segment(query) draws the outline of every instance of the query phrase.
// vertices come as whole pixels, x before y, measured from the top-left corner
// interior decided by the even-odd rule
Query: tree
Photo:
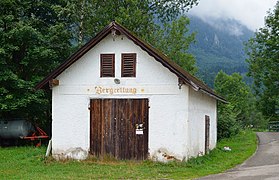
[[[255,127],[261,127],[266,125],[262,118],[261,113],[258,112],[256,105],[256,100],[251,91],[250,87],[243,82],[242,76],[238,73],[233,73],[232,75],[228,75],[221,70],[216,76],[214,85],[216,92],[224,96],[227,100],[229,104],[218,104],[218,126],[223,135],[226,131],[231,132],[235,132],[229,128],[237,129],[238,126],[244,128],[252,126]]]
[[[255,37],[251,38],[247,44],[246,44],[248,56],[247,62],[249,63],[249,76],[253,77],[254,81],[254,86],[255,94],[257,95],[259,107],[264,115],[271,118],[275,120],[279,120],[279,112],[278,114],[279,106],[279,43],[279,1],[278,1],[273,12],[269,11],[268,15],[265,19],[265,27],[259,29],[259,31],[255,33]]]
[[[185,17],[186,16],[181,16],[179,19],[175,20],[170,23],[165,23],[163,29],[159,30],[157,35],[153,37],[157,38],[152,41],[156,43],[154,45],[158,48],[174,61],[183,68],[192,74],[196,74],[197,68],[195,65],[195,60],[193,55],[188,53],[187,52],[191,43],[194,41],[195,37],[195,33],[193,33],[189,34],[189,31],[187,27],[188,26],[190,22],[189,18]]]
[[[249,123],[249,113],[248,111],[250,104],[248,104],[250,98],[252,98],[252,94],[249,87],[243,82],[242,77],[239,73],[233,73],[232,75],[228,75],[222,71],[220,71],[216,76],[214,85],[216,92],[220,93],[221,94],[232,104],[234,113],[236,114],[236,118],[238,122],[240,122],[245,125],[250,124],[246,122],[248,121]]]
[[[24,1],[10,0],[2,0],[0,3],[0,76],[0,118],[24,117],[34,121],[42,121],[41,117],[43,116],[45,121],[46,115],[50,109],[48,105],[49,103],[45,93],[41,91],[34,91],[35,84],[59,63],[61,59],[66,58],[69,54],[70,45],[69,41],[70,37],[64,25],[64,21],[58,17],[52,5],[64,5],[57,1],[48,0],[40,1],[34,1],[28,0]]]
[[[71,21],[70,28],[73,34],[75,41],[83,44],[92,37],[104,27],[113,20],[115,20],[119,23],[122,24],[137,35],[145,40],[149,41],[153,34],[159,27],[154,22],[160,22],[162,23],[171,21],[176,19],[178,16],[187,11],[193,6],[198,4],[198,0],[127,0],[118,1],[110,0],[105,1],[91,0],[68,0],[65,7],[58,6],[57,9],[60,13],[61,16],[66,17]]]
[[[65,2],[66,6],[56,6],[57,11],[60,12],[59,15],[66,18],[69,22],[68,27],[72,34],[72,41],[79,46],[84,44],[93,37],[102,29],[112,21],[115,20],[119,23],[125,24],[125,28],[126,27],[131,30],[138,35],[142,36],[145,34],[151,34],[147,32],[154,30],[153,17],[148,11],[148,4],[146,4],[146,1],[138,1],[132,0],[116,1],[110,0],[106,1],[92,0],[70,0]]]

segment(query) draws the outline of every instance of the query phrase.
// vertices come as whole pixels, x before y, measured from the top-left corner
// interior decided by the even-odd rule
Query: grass
[[[236,165],[241,163],[253,154],[256,149],[256,137],[254,132],[250,131],[243,131],[235,137],[218,142],[217,148],[210,152],[210,154],[205,156],[191,159],[187,162],[173,162],[166,164],[147,161],[140,162],[134,161],[117,161],[109,158],[101,161],[93,158],[81,162],[68,160],[66,161],[56,161],[50,158],[45,159],[44,155],[47,147],[36,148],[32,147],[22,147],[0,148],[0,179],[191,179],[211,174],[222,172],[235,166]],[[233,150],[229,152],[222,150],[224,146],[228,146]]]

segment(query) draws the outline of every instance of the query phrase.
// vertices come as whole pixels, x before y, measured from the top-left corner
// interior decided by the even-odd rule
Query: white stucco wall
[[[212,149],[216,146],[217,138],[217,100],[199,91],[198,92],[194,91],[196,90],[190,89],[189,94],[189,113],[188,140],[187,140],[189,145],[188,148],[189,148],[190,156],[194,156],[201,155],[205,154],[205,115],[209,116],[210,120],[209,148]]]
[[[199,137],[201,136],[193,132],[189,134],[189,126],[196,126],[195,119],[188,119],[188,116],[193,114],[188,112],[189,108],[189,93],[192,89],[185,85],[179,90],[177,76],[172,73],[144,51],[124,36],[119,36],[114,39],[109,35],[55,79],[59,79],[59,86],[53,87],[52,92],[52,152],[55,157],[61,157],[66,156],[81,159],[85,157],[90,147],[90,117],[88,108],[90,99],[99,98],[148,98],[150,107],[149,112],[149,152],[152,158],[158,156],[158,152],[165,152],[181,160],[188,157],[194,153],[190,147],[189,142],[196,146],[194,142],[189,140],[192,135]],[[121,53],[137,53],[136,78],[121,78]],[[115,78],[110,78],[100,78],[100,53],[113,53],[115,54]],[[122,93],[114,94],[96,94],[96,86],[107,88],[114,88],[121,87],[138,89],[135,94]],[[72,155],[77,148],[83,150],[84,155]],[[113,83],[116,78],[120,79],[120,84]],[[195,105],[195,98],[190,102]],[[212,113],[211,118],[217,114]]]

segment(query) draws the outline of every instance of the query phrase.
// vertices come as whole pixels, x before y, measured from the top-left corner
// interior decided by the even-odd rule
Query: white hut
[[[150,159],[162,161],[170,159],[186,160],[190,157],[204,154],[216,146],[217,134],[217,100],[226,101],[199,80],[191,75],[153,47],[138,38],[118,23],[112,22],[86,44],[51,73],[36,86],[37,89],[52,89],[52,155],[56,158],[65,158],[84,159],[90,154],[97,156],[110,155],[120,159]]]

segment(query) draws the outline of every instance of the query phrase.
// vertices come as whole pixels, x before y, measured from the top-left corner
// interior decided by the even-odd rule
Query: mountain
[[[238,72],[243,75],[245,81],[250,81],[245,75],[248,69],[247,63],[245,62],[246,56],[244,49],[244,42],[246,42],[253,36],[254,32],[250,30],[245,26],[239,23],[238,21],[230,19],[229,20],[213,19],[209,19],[203,20],[197,17],[193,16],[189,16],[190,20],[190,27],[189,25],[190,32],[196,32],[196,42],[191,45],[189,52],[193,54],[196,58],[196,62],[199,70],[197,76],[203,80],[207,84],[212,88],[214,84],[214,79],[217,73],[222,70],[228,74],[231,74],[235,72]]]

